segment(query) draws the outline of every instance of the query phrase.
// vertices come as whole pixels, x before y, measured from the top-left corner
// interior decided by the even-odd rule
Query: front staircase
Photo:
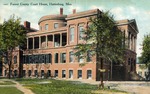
[[[140,81],[145,79],[139,75],[135,72],[130,72],[129,75],[129,80],[136,81]]]

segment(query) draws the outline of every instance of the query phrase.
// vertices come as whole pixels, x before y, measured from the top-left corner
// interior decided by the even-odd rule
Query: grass
[[[76,81],[67,81],[61,80],[45,79],[17,79],[15,80],[22,84],[27,88],[31,89],[35,94],[112,94],[112,93],[116,94],[120,93],[118,94],[125,94],[127,93],[123,92],[116,90],[110,90],[106,89],[102,90],[97,90],[97,85],[84,84],[80,82]],[[39,84],[40,81],[40,83],[45,82],[51,82],[49,83]]]
[[[91,94],[91,90],[96,90],[96,86],[87,84],[82,84],[79,82],[70,81],[54,80],[49,80],[45,79],[47,80],[35,79],[23,79],[19,80],[16,80],[22,84],[27,84],[24,86],[30,89],[36,94]],[[46,82],[44,81],[49,81],[52,83],[41,84],[37,84],[38,82],[42,82],[40,81]]]
[[[13,85],[16,84],[10,81],[0,81],[0,85]]]
[[[0,87],[0,94],[23,94],[23,92],[19,91],[17,88],[13,87]]]

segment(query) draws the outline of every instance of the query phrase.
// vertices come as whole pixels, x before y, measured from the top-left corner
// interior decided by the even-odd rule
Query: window
[[[137,73],[141,76],[142,76],[142,72],[140,71]]]
[[[7,76],[7,70],[5,70],[4,73],[5,76]]]
[[[28,77],[32,76],[31,75],[31,70],[28,70]]]
[[[73,78],[73,70],[69,70],[69,78]]]
[[[82,77],[82,70],[78,70],[78,78],[81,79]]]
[[[66,53],[62,53],[60,54],[61,62],[62,63],[66,63]]]
[[[17,70],[14,70],[14,77],[17,77]]]
[[[34,70],[34,73],[35,77],[38,77],[38,73],[37,70]]]
[[[58,77],[58,70],[55,70],[55,77]]]
[[[69,62],[73,62],[74,54],[72,50],[70,53],[69,51]]]
[[[23,70],[23,77],[27,76],[26,75],[26,70]]]
[[[79,26],[78,28],[79,34],[79,40],[82,40],[83,38],[84,31],[83,30],[83,26]]]
[[[64,70],[62,70],[62,78],[65,78],[66,76],[66,71]]]
[[[70,30],[70,42],[74,42],[74,27],[71,27]]]
[[[4,57],[4,63],[7,64],[7,59],[8,58]]]
[[[55,63],[58,63],[58,53],[55,53]]]
[[[51,77],[51,70],[48,70],[47,73],[47,77]]]
[[[45,30],[48,30],[48,24],[45,24]]]
[[[92,57],[90,49],[88,52],[87,50],[87,62],[91,62],[92,61]]]
[[[10,70],[10,76],[12,76],[12,70]]]
[[[131,61],[129,57],[128,60],[128,65],[130,65]]]
[[[14,56],[14,63],[17,63],[17,56]]]
[[[44,75],[44,70],[41,70],[41,76],[43,79]]]
[[[58,28],[58,23],[54,23],[54,29]]]
[[[87,70],[87,79],[91,79],[92,77],[92,71],[91,70]]]
[[[80,55],[78,61],[79,59],[79,63],[83,63],[84,62],[84,58],[82,54]]]

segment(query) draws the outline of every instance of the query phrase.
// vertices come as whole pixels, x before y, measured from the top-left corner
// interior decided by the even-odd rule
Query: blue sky
[[[140,45],[142,42],[144,34],[150,33],[150,0],[6,0],[0,0],[0,23],[1,23],[5,20],[3,19],[7,19],[11,16],[10,15],[14,14],[19,17],[21,17],[22,23],[27,20],[31,22],[31,27],[39,29],[38,28],[38,22],[40,18],[41,17],[45,15],[55,14],[59,14],[59,11],[60,7],[64,9],[64,14],[70,14],[72,13],[72,9],[76,9],[77,11],[78,12],[93,9],[98,8],[101,10],[105,11],[109,10],[114,16],[116,20],[127,19],[134,19],[136,20],[139,31],[138,37],[137,40],[137,55],[140,56],[141,50],[140,51],[141,46]],[[61,5],[51,5],[45,6],[39,5],[35,6],[31,5],[20,5],[21,2],[21,4],[26,3],[26,4],[37,3],[58,3]],[[19,3],[19,5],[10,5],[10,3]],[[66,3],[70,3],[72,5],[66,5]],[[4,4],[8,4],[9,5],[4,5]]]

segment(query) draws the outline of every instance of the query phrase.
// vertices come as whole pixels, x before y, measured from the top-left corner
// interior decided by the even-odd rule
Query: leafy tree
[[[150,70],[150,34],[149,34],[145,36],[142,44],[143,46],[143,50],[142,48],[143,52],[141,53],[141,57],[139,57],[139,62],[142,63],[146,64],[146,65]]]
[[[12,15],[8,20],[3,22],[3,23],[0,27],[0,56],[4,58],[6,62],[7,65],[8,63],[8,68],[9,72],[8,75],[10,79],[10,74],[12,63],[12,57],[13,49],[14,51],[16,47],[24,45],[23,44],[26,36],[25,29],[21,24],[20,26],[20,18],[16,18],[16,20],[14,15]]]
[[[79,44],[75,47],[76,52],[75,53],[76,56],[80,58],[84,59],[84,61],[83,65],[87,64],[86,63],[86,61],[89,57],[90,56],[96,56],[97,63],[100,63],[100,69],[103,69],[103,61],[106,60],[112,62],[123,62],[124,54],[123,56],[124,51],[125,43],[124,45],[125,38],[124,34],[118,29],[115,21],[112,15],[111,15],[108,10],[107,12],[102,13],[96,17],[90,19],[91,23],[91,24],[87,29],[82,31],[84,35],[83,38],[84,42]],[[101,82],[100,87],[104,88],[103,79],[103,73],[101,70],[100,74],[100,78]]]

